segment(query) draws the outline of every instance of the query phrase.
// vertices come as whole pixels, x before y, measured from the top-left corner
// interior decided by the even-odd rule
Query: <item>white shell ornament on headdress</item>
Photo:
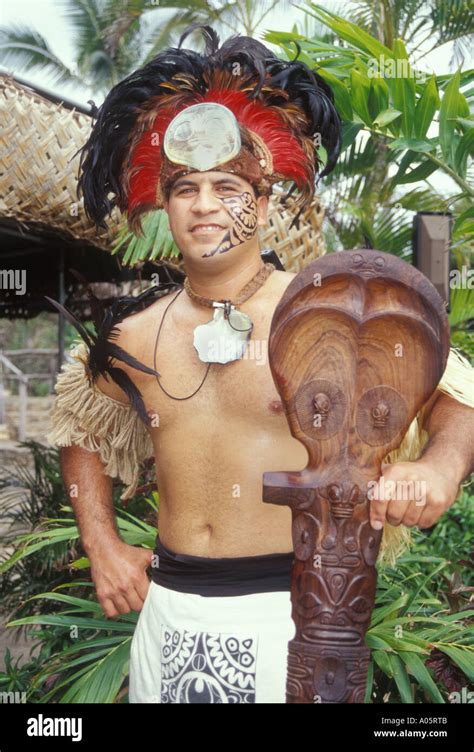
[[[241,149],[241,141],[240,132],[237,120],[232,112],[226,106],[215,103],[200,103],[186,108],[173,118],[165,133],[163,147],[166,155],[171,162],[185,165],[198,171],[206,171],[225,163],[236,157]]]

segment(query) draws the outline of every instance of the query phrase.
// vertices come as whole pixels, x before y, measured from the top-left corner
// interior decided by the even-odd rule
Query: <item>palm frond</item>
[[[9,27],[0,28],[0,61],[5,66],[13,65],[17,68],[25,68],[45,71],[53,75],[54,83],[83,82],[62,60],[55,55],[46,39],[36,30],[23,24],[14,24]]]

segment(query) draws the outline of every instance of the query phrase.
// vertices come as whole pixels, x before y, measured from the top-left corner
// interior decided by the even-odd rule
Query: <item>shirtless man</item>
[[[123,543],[116,529],[111,498],[111,481],[98,454],[75,445],[61,449],[63,475],[67,489],[74,483],[80,490],[79,499],[72,499],[98,599],[109,619],[133,610],[141,612],[132,643],[130,674],[130,702],[284,702],[287,644],[294,634],[289,589],[292,551],[290,508],[262,503],[262,478],[264,471],[301,470],[307,465],[307,449],[292,436],[269,368],[267,344],[273,312],[295,274],[276,270],[240,308],[253,322],[251,355],[225,364],[213,363],[201,389],[189,399],[179,400],[168,397],[153,376],[120,363],[142,396],[148,415],[158,418],[148,429],[153,445],[159,494],[159,557],[151,583],[145,571],[152,562],[152,552]],[[185,271],[193,292],[209,300],[234,299],[262,267],[257,230],[267,219],[268,201],[244,175],[215,168],[189,171],[170,180],[164,203],[173,237],[182,254]],[[191,395],[202,381],[206,368],[193,345],[194,328],[209,321],[212,313],[184,290],[167,295],[121,322],[116,343],[142,363],[160,373],[160,385],[176,398]],[[386,467],[384,473],[391,479],[424,479],[430,490],[424,509],[404,501],[372,502],[371,515],[374,526],[384,523],[431,526],[456,498],[459,484],[470,470],[470,448],[460,447],[458,434],[447,457],[445,448],[459,419],[472,432],[472,411],[437,391],[425,415],[425,426],[430,430],[430,444],[422,459]],[[127,394],[111,380],[99,375],[95,387],[119,403],[128,403]],[[251,232],[239,237],[240,212],[231,211],[250,196]],[[154,356],[157,332],[163,320],[155,364]],[[235,242],[220,251],[230,234]]]
[[[268,364],[267,344],[273,311],[294,274],[275,270],[266,282],[240,309],[250,315],[254,325],[252,336],[258,358],[244,358],[229,364],[214,364],[202,388],[191,400],[173,401],[160,390],[154,377],[122,365],[141,391],[148,412],[159,416],[159,427],[151,428],[160,498],[159,515],[160,537],[165,546],[181,553],[211,557],[240,556],[292,551],[290,509],[262,503],[262,472],[285,468],[299,470],[307,465],[307,451],[291,434]],[[219,198],[254,190],[243,178],[218,171],[193,174],[175,183],[167,206],[173,236],[180,249],[193,290],[211,299],[232,298],[257,272],[262,265],[257,235],[230,253],[203,260],[202,253],[213,247],[226,229],[210,232],[192,227],[216,223],[228,228],[229,218]],[[160,335],[157,364],[163,386],[175,396],[188,396],[199,384],[206,369],[192,345],[195,326],[209,322],[210,312],[182,292],[170,308]],[[103,474],[98,463],[92,476],[91,469],[94,456],[82,449],[74,447],[63,450],[66,485],[78,473],[77,467],[84,463],[84,477],[78,481],[91,502],[92,520],[83,508],[77,509],[84,545],[92,552],[98,547],[110,552],[121,541],[110,525],[108,480],[104,478],[105,488],[97,485]],[[172,293],[122,322],[117,343],[141,362],[153,368],[153,354],[157,330]],[[127,402],[127,396],[116,384],[99,376],[97,388],[121,402]],[[267,198],[258,197],[259,225],[266,222]],[[109,617],[125,611],[104,601],[104,610]],[[117,560],[124,585],[130,590],[127,572],[122,569],[122,555]],[[97,525],[97,504],[104,508],[103,524]],[[133,562],[141,551],[126,546]],[[146,593],[146,576],[142,571],[140,591]],[[131,605],[138,609],[141,604],[133,594]],[[97,588],[103,590],[99,570]],[[148,555],[140,560],[148,563]]]

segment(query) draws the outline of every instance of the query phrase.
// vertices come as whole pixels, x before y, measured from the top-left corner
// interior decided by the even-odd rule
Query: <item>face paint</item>
[[[217,247],[213,250],[203,255],[202,257],[212,257],[217,253],[221,254],[226,252],[232,248],[245,242],[250,239],[255,235],[257,227],[257,206],[255,201],[249,192],[245,192],[234,196],[218,199],[223,203],[226,210],[233,220],[233,224]]]

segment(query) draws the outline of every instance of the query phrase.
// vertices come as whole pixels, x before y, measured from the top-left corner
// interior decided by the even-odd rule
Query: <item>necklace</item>
[[[191,399],[202,387],[213,363],[219,363],[224,364],[242,358],[251,336],[253,324],[249,316],[235,308],[247,300],[260,288],[275,269],[272,263],[268,262],[263,265],[255,276],[242,289],[238,294],[234,302],[228,299],[214,301],[199,295],[193,291],[186,276],[184,285],[169,303],[165,310],[157,333],[154,350],[154,368],[157,372],[156,359],[159,337],[168,310],[180,294],[186,289],[187,294],[195,301],[208,307],[215,308],[213,319],[205,324],[197,326],[194,330],[194,345],[200,359],[208,364],[203,378],[196,390],[186,397],[174,397],[161,385],[159,377],[155,376],[158,384],[164,393],[172,399],[179,400]]]

